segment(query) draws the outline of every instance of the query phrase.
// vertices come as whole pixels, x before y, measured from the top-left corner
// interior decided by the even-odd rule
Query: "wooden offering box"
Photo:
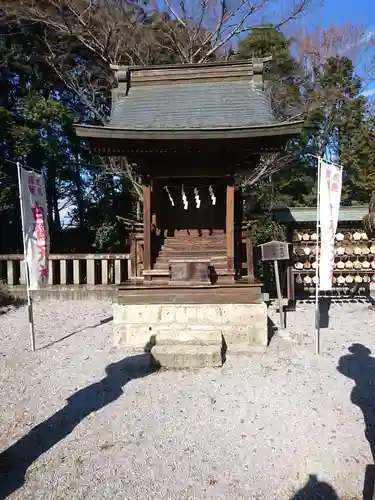
[[[197,259],[193,258],[187,259],[180,258],[182,259],[174,259],[169,261],[171,273],[170,284],[180,284],[187,283],[192,285],[197,284],[211,284],[210,275],[210,259]]]

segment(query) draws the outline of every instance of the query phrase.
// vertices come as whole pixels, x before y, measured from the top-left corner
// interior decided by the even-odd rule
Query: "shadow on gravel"
[[[6,314],[11,306],[17,308],[22,306],[26,304],[27,302],[26,300],[18,297],[16,297],[10,294],[0,283],[0,315]]]
[[[271,318],[268,315],[267,320],[267,328],[268,342],[268,346],[276,333],[278,329],[278,328]]]
[[[329,328],[330,315],[331,299],[330,297],[324,297],[319,300],[319,325],[320,329]]]
[[[339,498],[333,487],[328,484],[329,483],[319,481],[316,475],[309,475],[309,479],[305,486],[294,494],[290,500],[339,500]]]
[[[349,349],[350,354],[345,355],[340,358],[337,369],[339,373],[353,380],[355,383],[351,393],[351,402],[360,408],[363,414],[365,425],[365,436],[370,446],[373,460],[375,462],[375,358],[370,356],[371,352],[368,348],[361,344],[354,343]],[[370,465],[366,468],[364,491],[363,490],[363,500],[373,500],[374,482],[375,479],[374,466]]]
[[[41,350],[46,349],[75,335],[84,331],[102,326],[102,325],[110,322],[113,321],[113,316],[111,316],[101,320],[97,323],[96,324],[87,326],[75,331],[68,334],[37,349],[37,350]]]
[[[123,388],[129,381],[147,376],[156,370],[150,366],[150,355],[136,355],[106,366],[106,372],[107,376],[100,381],[90,385],[76,392],[68,398],[67,403],[63,408],[35,427],[22,438],[0,454],[0,500],[3,500],[18,489],[24,484],[27,470],[38,458],[71,433],[79,423],[92,413],[97,411],[118,399],[123,393]]]

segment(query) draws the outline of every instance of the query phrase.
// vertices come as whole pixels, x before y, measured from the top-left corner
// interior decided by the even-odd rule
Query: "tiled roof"
[[[274,219],[281,223],[294,222],[316,222],[316,208],[302,207],[291,207],[287,208],[282,208],[273,210]],[[364,216],[368,213],[368,205],[358,205],[356,206],[344,206],[340,207],[339,216],[339,221],[343,222],[350,221],[362,221]]]
[[[261,127],[279,124],[272,112],[267,94],[254,86],[253,80],[249,80],[190,82],[174,84],[145,85],[131,87],[127,96],[122,95],[113,103],[111,117],[106,126],[131,130],[144,130],[151,129],[158,130],[215,129],[247,127]]]

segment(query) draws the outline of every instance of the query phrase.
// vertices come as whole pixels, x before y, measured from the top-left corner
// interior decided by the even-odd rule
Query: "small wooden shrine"
[[[255,282],[250,271],[251,249],[248,249],[249,279],[240,279],[241,203],[240,194],[235,188],[235,174],[252,170],[262,154],[283,151],[288,140],[298,135],[301,129],[301,121],[280,122],[275,117],[263,82],[263,64],[267,59],[254,59],[249,61],[150,67],[116,67],[118,86],[112,93],[112,108],[109,122],[104,126],[76,126],[77,135],[88,143],[92,151],[102,155],[125,156],[143,177],[144,234],[143,279],[142,284],[126,283],[119,292],[119,304],[169,303],[174,304],[259,304],[261,284]]]

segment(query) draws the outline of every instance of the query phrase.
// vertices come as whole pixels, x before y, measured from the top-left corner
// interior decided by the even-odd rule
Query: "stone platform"
[[[265,348],[268,342],[267,321],[267,307],[260,299],[260,285],[236,284],[229,285],[185,287],[138,285],[130,286],[119,289],[118,301],[113,305],[114,329],[114,345],[138,352],[150,349],[153,356],[160,365],[171,368],[181,368],[203,366],[220,366],[223,349],[234,352],[246,352],[253,349]]]

